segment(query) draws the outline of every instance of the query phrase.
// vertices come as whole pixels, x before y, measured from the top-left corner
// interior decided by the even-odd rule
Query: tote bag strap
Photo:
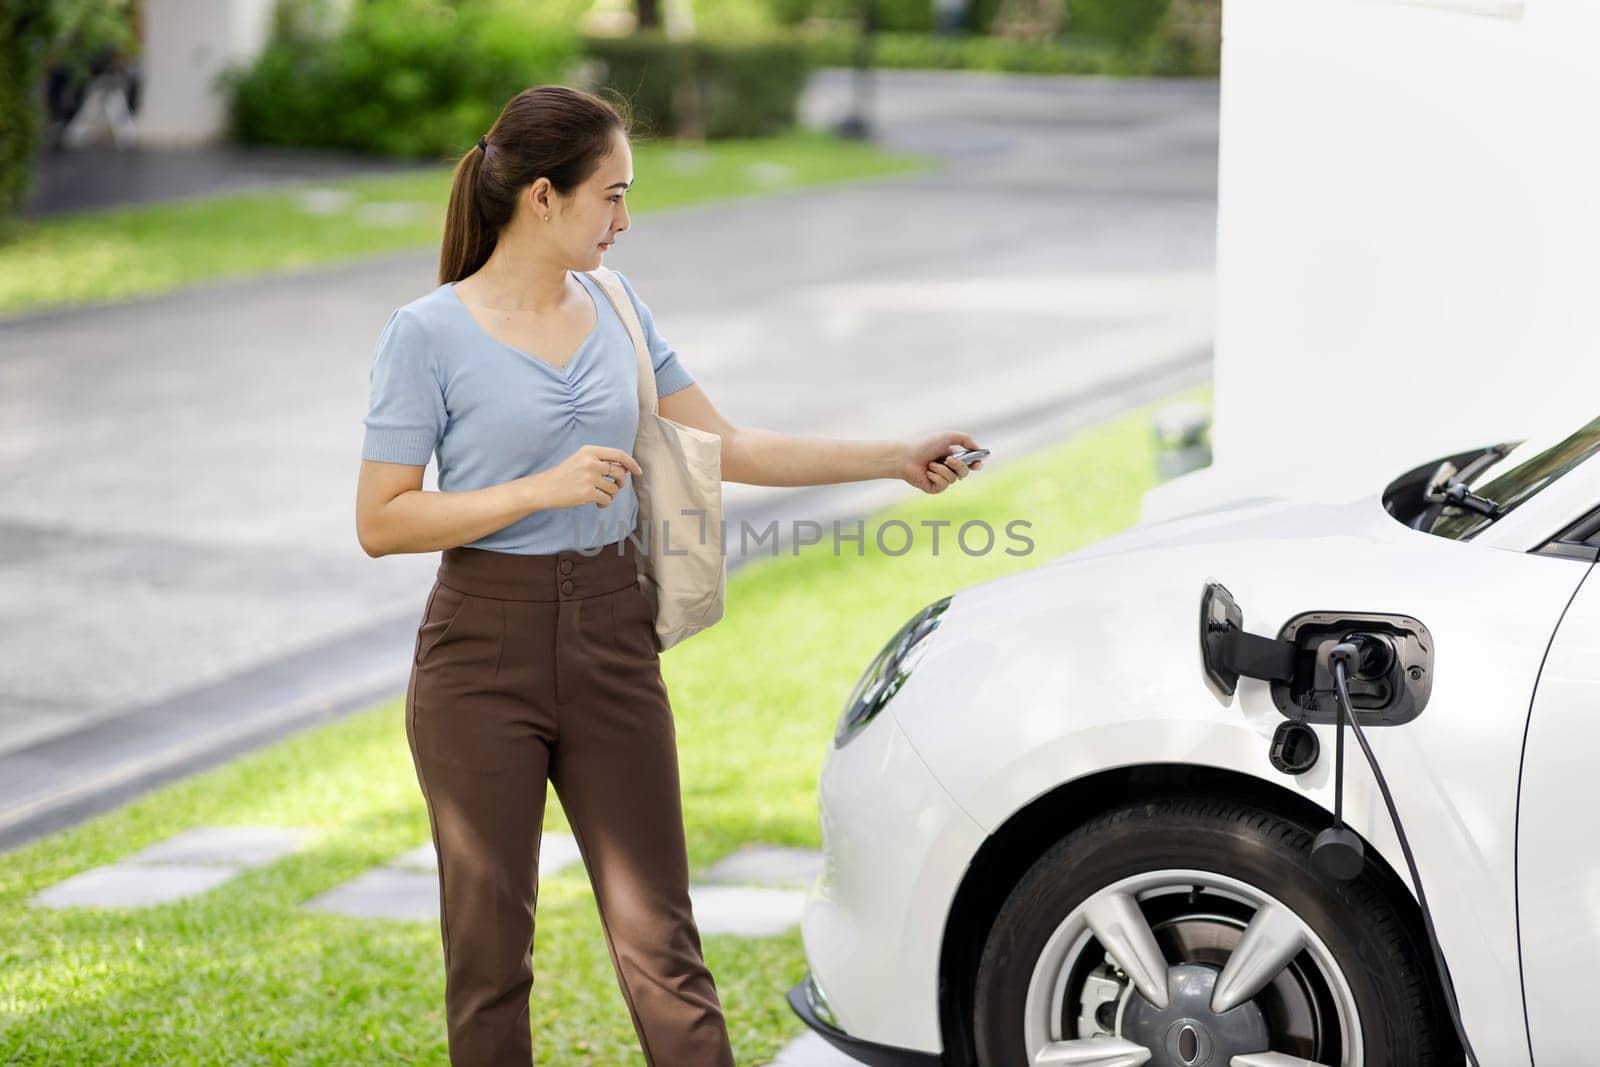
[[[638,367],[638,399],[641,413],[656,413],[658,400],[653,365],[637,311],[613,271],[603,266],[587,272],[601,287],[608,297],[628,332],[634,346]]]

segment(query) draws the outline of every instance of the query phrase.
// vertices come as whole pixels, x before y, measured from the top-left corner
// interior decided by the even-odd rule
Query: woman
[[[621,989],[648,1063],[657,1067],[710,1067],[734,1063],[725,1021],[691,910],[674,727],[647,602],[637,583],[633,443],[637,427],[637,358],[624,326],[590,271],[630,222],[624,194],[634,181],[626,118],[607,100],[557,85],[519,92],[454,172],[437,289],[392,312],[376,348],[358,492],[357,535],[368,555],[441,550],[441,565],[418,631],[406,701],[406,731],[438,854],[449,1049],[453,1064],[530,1064],[529,1002],[538,856],[547,778],[561,799],[589,874]],[[795,486],[898,476],[924,492],[938,493],[969,472],[960,461],[935,462],[972,439],[952,430],[909,442],[842,441],[788,436],[728,424],[655,328],[650,312],[623,279],[648,341],[663,417],[721,435],[722,478],[747,484]],[[437,450],[439,492],[420,492],[426,463]]]

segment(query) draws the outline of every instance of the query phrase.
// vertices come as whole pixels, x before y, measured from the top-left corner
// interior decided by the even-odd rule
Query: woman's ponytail
[[[479,206],[478,187],[481,171],[485,164],[485,151],[475,146],[456,164],[449,197],[439,263],[439,280],[441,284],[461,279],[476,271],[486,261],[494,246],[496,235],[489,230]]]

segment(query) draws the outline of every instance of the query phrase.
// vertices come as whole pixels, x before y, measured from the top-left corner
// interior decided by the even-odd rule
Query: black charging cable
[[[1340,703],[1336,739],[1335,826],[1318,837],[1313,854],[1314,859],[1318,848],[1339,853],[1349,848],[1352,840],[1360,856],[1360,840],[1342,822],[1343,752],[1343,727],[1347,721],[1371,769],[1387,809],[1407,865],[1423,918],[1433,959],[1439,975],[1446,1005],[1468,1064],[1477,1067],[1479,1062],[1472,1048],[1463,1023],[1452,979],[1442,952],[1412,850],[1404,830],[1391,792],[1357,717],[1347,687],[1346,666],[1359,662],[1361,647],[1352,641],[1341,641],[1330,650],[1329,655]],[[1329,845],[1323,845],[1324,838],[1335,831],[1341,832],[1339,837],[1329,839]]]

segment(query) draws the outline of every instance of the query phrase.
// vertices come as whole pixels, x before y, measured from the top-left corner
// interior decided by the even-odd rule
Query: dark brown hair
[[[450,193],[439,264],[439,284],[457,281],[475,272],[489,257],[503,228],[511,222],[519,195],[542,175],[564,196],[589,179],[613,147],[613,131],[630,132],[631,119],[625,99],[615,103],[589,92],[560,85],[541,85],[522,90],[507,102],[485,136],[486,150],[473,145],[457,164]]]

